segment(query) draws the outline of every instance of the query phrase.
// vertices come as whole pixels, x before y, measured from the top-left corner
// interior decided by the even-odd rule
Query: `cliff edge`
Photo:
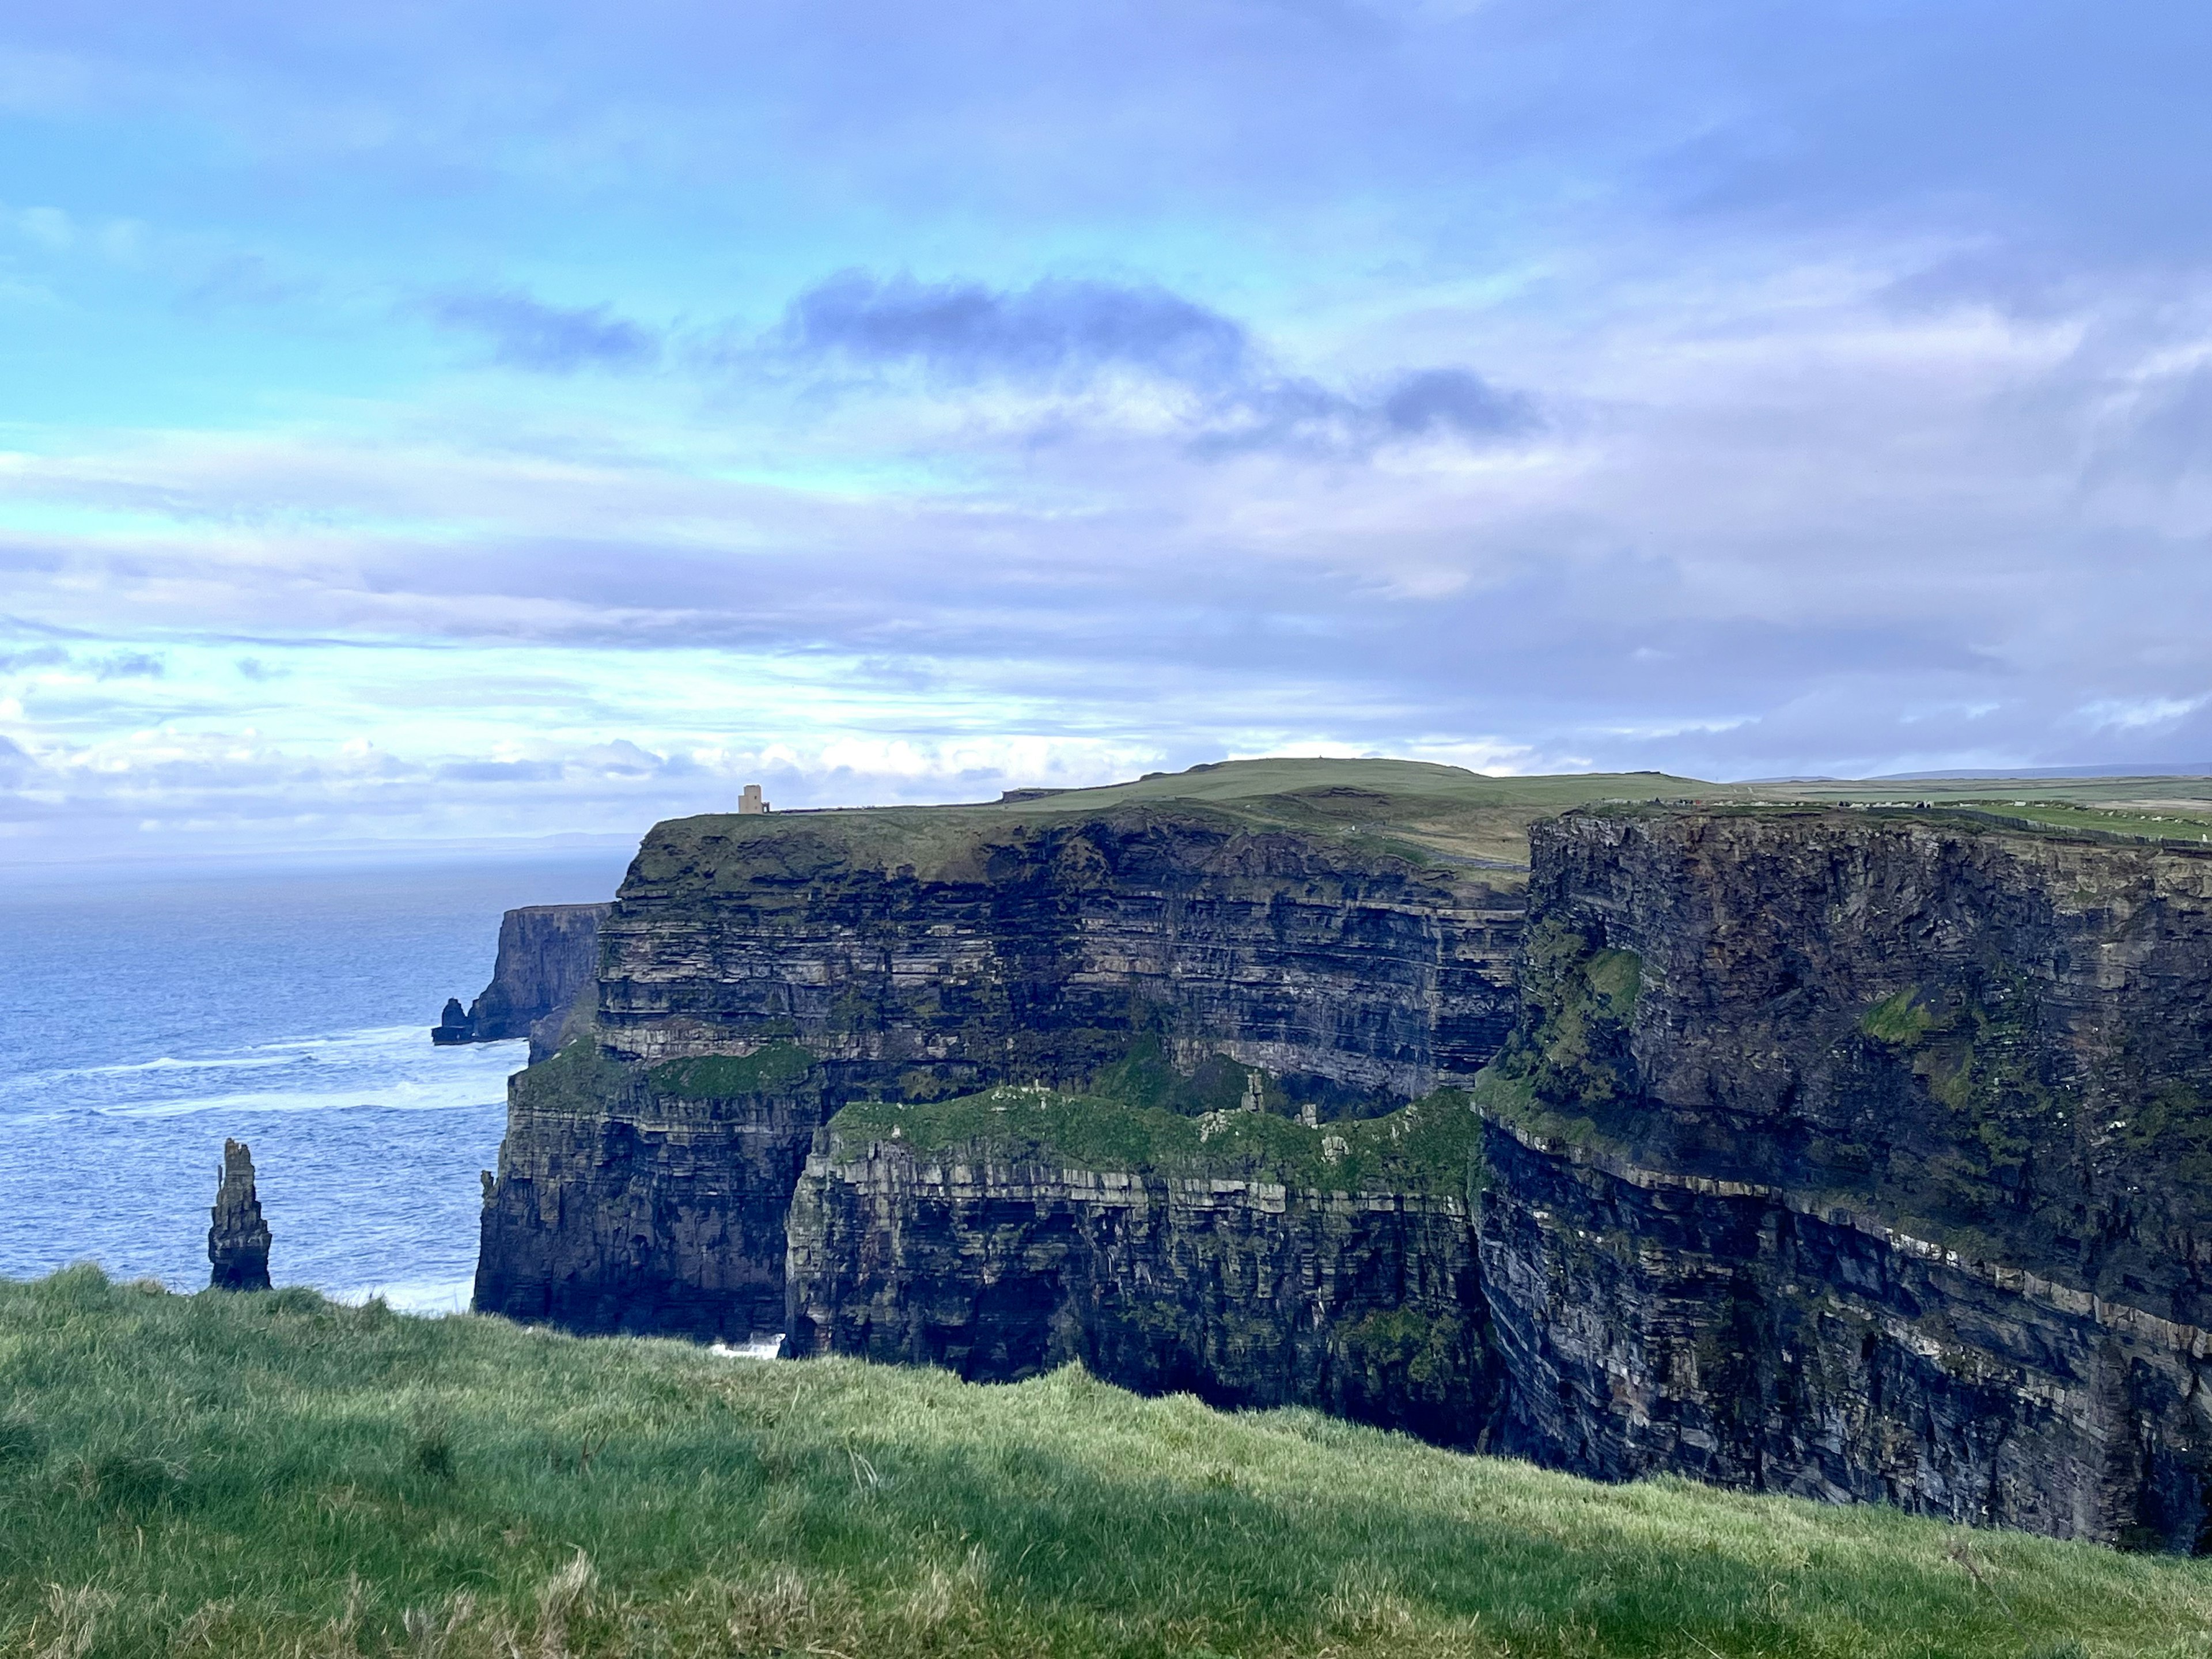
[[[611,903],[525,906],[503,913],[495,965],[490,982],[465,1011],[457,998],[448,999],[439,1024],[431,1029],[432,1042],[442,1045],[530,1037],[533,1060],[550,1054],[559,1048],[561,1027],[580,1000],[589,1003],[596,985],[599,928],[614,908]]]
[[[1266,763],[980,806],[701,817],[661,824],[648,835],[604,925],[592,1028],[574,1053],[516,1078],[499,1171],[487,1190],[477,1305],[587,1330],[653,1329],[738,1338],[784,1328],[785,1218],[817,1127],[850,1102],[931,1103],[1011,1084],[1088,1092],[1189,1115],[1246,1101],[1314,1124],[1387,1114],[1439,1087],[1470,1080],[1505,1041],[1518,1006],[1512,978],[1526,872],[1511,860],[1539,804],[1496,779],[1408,763]],[[1619,781],[1561,785],[1585,799]]]

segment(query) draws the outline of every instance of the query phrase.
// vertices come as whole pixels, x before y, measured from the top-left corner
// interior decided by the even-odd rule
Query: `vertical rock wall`
[[[507,911],[502,917],[496,963],[491,981],[464,1013],[456,999],[449,999],[441,1023],[432,1030],[433,1042],[447,1044],[531,1037],[532,1060],[548,1056],[559,1047],[560,1027],[574,1004],[595,994],[599,957],[598,932],[612,907],[610,903],[527,906]]]
[[[1191,1391],[1218,1405],[1249,1407],[1302,1404],[1462,1447],[1481,1443],[1497,1413],[1464,1170],[1416,1190],[1322,1190],[1267,1170],[1249,1174],[1073,1168],[1033,1148],[1007,1157],[981,1147],[917,1150],[908,1139],[833,1128],[818,1138],[789,1212],[789,1351],[942,1365],[973,1380],[1012,1381],[1077,1360],[1098,1376],[1145,1392]],[[1421,1109],[1468,1115],[1466,1104],[1442,1099]]]
[[[2212,1437],[2204,1323],[2212,1219],[2212,858],[1990,830],[1966,823],[1863,813],[1648,813],[1575,814],[1535,830],[1524,1021],[1484,1097],[1497,1120],[1481,1233],[1485,1292],[1508,1382],[1508,1444],[1548,1462],[1614,1479],[1666,1469],[1739,1486],[1887,1500],[1948,1517],[2186,1550],[2204,1544]]]
[[[821,1073],[800,1051],[783,1044],[744,1061],[698,1062],[648,1073],[579,1042],[511,1080],[508,1127],[496,1178],[487,1176],[474,1303],[476,1309],[593,1334],[655,1333],[734,1340],[782,1329],[786,1210],[811,1138],[825,1115]]]
[[[1514,1018],[1511,956],[1522,908],[1518,886],[1288,832],[1249,831],[1191,815],[1132,809],[1061,824],[933,820],[925,813],[712,819],[659,827],[645,845],[605,929],[598,1030],[610,1051],[641,1060],[735,1051],[774,1036],[793,1036],[829,1065],[850,1094],[948,1095],[1010,1080],[1076,1086],[1127,1053],[1133,1030],[1149,1029],[1188,1057],[1218,1052],[1273,1073],[1325,1110],[1365,1099],[1379,1110],[1474,1074],[1499,1046]]]
[[[512,1085],[509,1128],[483,1212],[477,1307],[576,1328],[744,1335],[782,1328],[785,1214],[816,1127],[854,1098],[933,1100],[1003,1083],[1084,1085],[1118,1066],[1127,1086],[1169,1091],[1259,1086],[1271,1107],[1319,1120],[1386,1111],[1439,1082],[1470,1078],[1503,1041],[1514,1010],[1510,958],[1520,898],[1466,871],[1150,809],[1036,824],[964,821],[956,811],[705,819],[659,826],[648,839],[600,933],[604,957],[592,1030],[575,1054],[533,1066]],[[678,1079],[766,1053],[793,1056],[805,1074],[727,1095]]]

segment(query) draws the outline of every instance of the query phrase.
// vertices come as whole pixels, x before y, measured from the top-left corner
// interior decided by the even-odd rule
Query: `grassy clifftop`
[[[309,1292],[176,1297],[74,1270],[36,1284],[0,1283],[0,1656],[271,1656],[956,1655],[1834,1656],[1836,1659],[2186,1655],[2212,1651],[2212,1567],[1663,1482],[1611,1489],[1495,1459],[1462,1457],[1297,1411],[1228,1418],[1185,1398],[1145,1401],[1068,1370],[1018,1387],[977,1388],[930,1370],[736,1361],[673,1342],[571,1339],[479,1319],[423,1322],[328,1304]]]
[[[704,871],[727,868],[734,848],[748,869],[769,869],[802,881],[819,869],[913,867],[921,875],[958,874],[975,848],[1007,836],[1104,817],[1134,824],[1150,818],[1215,823],[1230,831],[1288,830],[1343,845],[1364,856],[1391,854],[1422,861],[1518,866],[1527,857],[1527,825],[1535,817],[1590,802],[1680,796],[1714,787],[1653,773],[1498,779],[1444,765],[1392,760],[1272,759],[1218,763],[1098,788],[1017,793],[1022,799],[969,805],[863,808],[754,816],[708,815],[658,824],[641,848],[632,879],[659,886],[699,884]]]
[[[651,888],[713,890],[718,879],[768,872],[797,884],[848,868],[914,869],[924,877],[972,875],[975,850],[1012,835],[1103,817],[1135,824],[1150,818],[1214,823],[1228,830],[1285,830],[1339,845],[1360,858],[1395,855],[1419,863],[1484,867],[1486,883],[1510,887],[1527,858],[1529,823],[1572,808],[1614,802],[1694,801],[1705,805],[1881,804],[1946,806],[1999,816],[2023,826],[2191,842],[2212,833],[2212,780],[2192,778],[1815,780],[1722,784],[1654,772],[1494,777],[1437,763],[1395,760],[1276,757],[1218,763],[1097,788],[1013,792],[1019,798],[976,805],[861,808],[752,816],[704,815],[658,824],[643,845],[632,878]]]

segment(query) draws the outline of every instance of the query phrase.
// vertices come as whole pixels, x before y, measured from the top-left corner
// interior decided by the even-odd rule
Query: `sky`
[[[2212,8],[2181,3],[1836,0],[1276,0],[523,3],[81,0],[0,15],[0,861],[633,833],[661,816],[728,807],[749,781],[782,806],[976,799],[1255,754],[1391,754],[1505,773],[1650,768],[1724,778],[2212,758]]]

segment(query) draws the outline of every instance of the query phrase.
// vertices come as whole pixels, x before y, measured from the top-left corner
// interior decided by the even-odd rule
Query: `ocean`
[[[526,1060],[522,1042],[435,1048],[428,1034],[448,994],[471,1000],[491,976],[501,913],[514,905],[611,898],[628,859],[611,851],[428,865],[213,872],[6,872],[0,883],[0,1277],[36,1276],[88,1259],[119,1278],[154,1277],[181,1291],[207,1284],[206,1234],[226,1136],[250,1142],[272,1240],[271,1278],[352,1300],[381,1293],[394,1307],[423,1313],[465,1307],[475,1266],[482,1170],[494,1167],[503,1125],[505,1079]]]

